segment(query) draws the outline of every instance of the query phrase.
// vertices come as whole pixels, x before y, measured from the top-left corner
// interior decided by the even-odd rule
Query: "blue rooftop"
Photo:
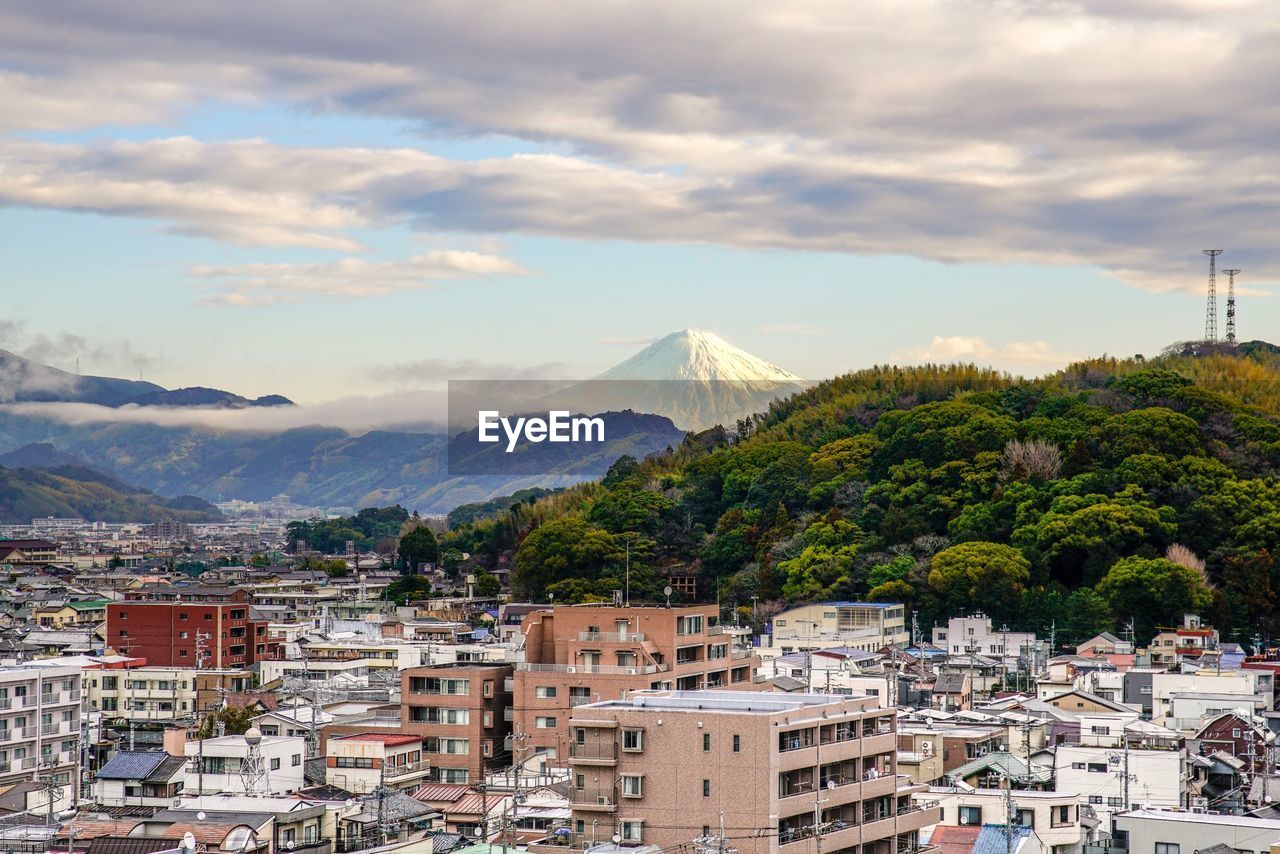
[[[972,848],[973,854],[1005,854],[1009,850],[1006,844],[1009,834],[1016,840],[1020,840],[1030,836],[1032,831],[1030,827],[1019,825],[1013,826],[986,824],[982,829]],[[1016,845],[1013,850],[1018,850]]]
[[[143,780],[162,764],[170,755],[162,751],[122,751],[111,758],[96,774],[97,779],[130,780]]]

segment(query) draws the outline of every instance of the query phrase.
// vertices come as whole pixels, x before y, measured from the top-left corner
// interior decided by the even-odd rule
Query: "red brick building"
[[[233,668],[250,666],[270,653],[266,620],[254,620],[251,616],[251,597],[246,590],[232,588],[145,588],[129,593],[124,601],[111,603],[107,608],[106,644],[120,654],[145,658],[152,665],[213,668]]]

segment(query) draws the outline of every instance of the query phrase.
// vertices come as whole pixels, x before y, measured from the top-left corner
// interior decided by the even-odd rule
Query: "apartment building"
[[[731,846],[742,854],[803,854],[819,843],[824,854],[886,854],[915,848],[920,829],[938,822],[938,808],[913,801],[912,795],[926,790],[897,775],[895,715],[866,697],[707,690],[638,692],[628,698],[574,707],[568,727],[573,842],[583,846],[616,833],[625,843],[673,849],[695,837],[719,835],[722,820]]]
[[[824,602],[796,607],[780,613],[773,619],[770,647],[778,649],[781,654],[834,647],[845,647],[866,652],[876,652],[887,646],[910,643],[910,635],[906,624],[905,607],[899,603]]]
[[[401,676],[401,730],[422,738],[424,753],[431,763],[429,780],[446,783],[470,783],[483,780],[485,772],[509,764],[505,743],[512,730],[511,711],[512,707],[513,667],[508,664],[457,663],[407,669]]]
[[[932,631],[932,643],[954,656],[967,654],[992,657],[1003,662],[1011,662],[1021,657],[1029,661],[1041,647],[1034,633],[1005,631],[993,626],[990,617],[980,613],[967,616],[950,618],[946,627],[935,626]]]
[[[248,667],[268,655],[267,621],[251,618],[249,594],[245,590],[226,588],[174,588],[160,589],[148,587],[128,592],[125,600],[111,604],[107,609],[106,644],[120,654],[146,658],[149,664],[168,666],[209,668]]]
[[[1115,818],[1116,841],[1115,850],[1133,854],[1192,854],[1196,852],[1231,851],[1240,854],[1266,854],[1277,850],[1277,842],[1280,838],[1280,819],[1190,812],[1173,812],[1142,808],[1119,814]]]
[[[541,609],[524,617],[524,661],[516,664],[513,683],[514,726],[518,758],[524,758],[529,751],[564,751],[565,725],[574,706],[624,697],[627,692],[641,690],[751,689],[760,660],[749,647],[736,646],[734,629],[717,625],[716,606],[657,607],[598,605],[575,605]]]
[[[197,718],[219,706],[224,692],[239,692],[247,690],[253,684],[253,674],[247,670],[198,670],[188,667],[147,666],[123,668],[91,663],[84,668],[83,688],[89,711],[102,711],[108,718],[129,722],[172,721],[184,718]]]
[[[0,786],[31,778],[37,771],[63,786],[69,786],[77,777],[80,763],[81,707],[81,670],[79,666],[37,663],[0,665]]]
[[[395,789],[416,788],[426,780],[430,764],[423,754],[424,740],[422,736],[397,733],[365,732],[327,738],[325,750],[326,783],[359,795],[372,792],[380,786]]]

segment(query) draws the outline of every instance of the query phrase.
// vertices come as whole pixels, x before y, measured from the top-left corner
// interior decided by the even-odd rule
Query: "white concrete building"
[[[890,644],[906,644],[910,638],[903,604],[897,603],[827,602],[800,606],[780,613],[772,620],[772,647],[778,648],[781,654],[832,647],[846,647],[872,653]]]
[[[1190,854],[1224,844],[1239,854],[1264,854],[1273,850],[1272,845],[1280,840],[1280,820],[1230,815],[1140,809],[1119,814],[1115,818],[1115,828],[1127,841],[1127,854]]]
[[[1253,670],[1239,670],[1220,674],[1212,672],[1188,673],[1159,672],[1152,674],[1152,721],[1163,726],[1173,726],[1172,702],[1175,694],[1220,694],[1239,695],[1244,702],[1252,704],[1254,697],[1261,697],[1263,708],[1269,710],[1273,708],[1271,675],[1269,671]],[[1228,704],[1227,709],[1236,707]]]
[[[946,650],[951,656],[969,653],[996,658],[1012,662],[1022,656],[1030,660],[1039,648],[1036,636],[1032,633],[1005,631],[993,626],[990,618],[983,614],[975,614],[970,616],[950,618],[946,627],[935,626],[932,631],[932,641],[934,645]]]
[[[1054,780],[1058,791],[1078,793],[1079,803],[1092,807],[1101,820],[1103,828],[1109,826],[1111,814],[1137,806],[1175,809],[1185,806],[1187,793],[1186,754],[1180,750],[1124,750],[1116,748],[1063,746],[1056,747]],[[1126,790],[1125,769],[1129,775]]]
[[[1090,825],[1096,823],[1089,808],[1078,803],[1078,793],[1066,791],[1015,790],[1011,794],[1013,813],[1017,824],[1031,827],[1042,847],[1022,850],[1042,854],[1078,854],[1089,837]],[[980,826],[988,824],[1003,824],[1006,819],[1005,791],[998,789],[976,789],[969,791],[947,787],[932,787],[929,791],[913,796],[916,801],[936,801],[941,809],[941,824],[964,826]]]
[[[184,791],[196,794],[244,794],[246,790],[241,774],[243,764],[250,750],[244,734],[187,741],[184,748],[186,757],[196,757],[195,768],[188,773]],[[288,794],[304,787],[304,768],[305,738],[262,735],[259,747],[262,753],[267,776],[264,794]]]
[[[405,734],[368,732],[352,735],[328,738],[326,749],[326,782],[354,793],[368,793],[383,785],[396,789],[414,788],[424,782],[430,770],[430,763],[423,759],[423,737]]]
[[[82,722],[81,669],[78,665],[64,665],[52,659],[48,660],[0,666],[0,785],[31,779],[36,772],[49,776],[65,789],[55,797],[56,803],[63,801],[73,780],[78,779],[81,756],[79,742]]]

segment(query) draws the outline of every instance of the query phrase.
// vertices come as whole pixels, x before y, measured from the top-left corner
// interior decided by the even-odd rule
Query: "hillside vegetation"
[[[703,598],[769,613],[787,603],[829,599],[905,601],[924,627],[953,614],[979,608],[1013,629],[1055,630],[1068,640],[1133,622],[1139,638],[1189,612],[1201,612],[1231,636],[1249,642],[1277,631],[1280,584],[1280,358],[1273,347],[1256,342],[1238,351],[1171,351],[1154,359],[1093,359],[1032,381],[969,366],[877,367],[833,379],[788,399],[733,429],[705,431],[667,454],[617,461],[604,481],[577,487],[449,532],[441,546],[496,557],[515,549],[514,585],[519,596],[568,602],[604,597],[621,587],[629,550],[632,597],[661,601],[661,568],[680,564],[697,567]]]
[[[105,522],[151,522],[161,520],[194,522],[222,520],[222,515],[212,504],[192,496],[163,498],[145,490],[134,487],[87,468],[67,465],[53,468],[0,468],[0,524],[25,524],[36,518],[50,516],[76,518]]]

